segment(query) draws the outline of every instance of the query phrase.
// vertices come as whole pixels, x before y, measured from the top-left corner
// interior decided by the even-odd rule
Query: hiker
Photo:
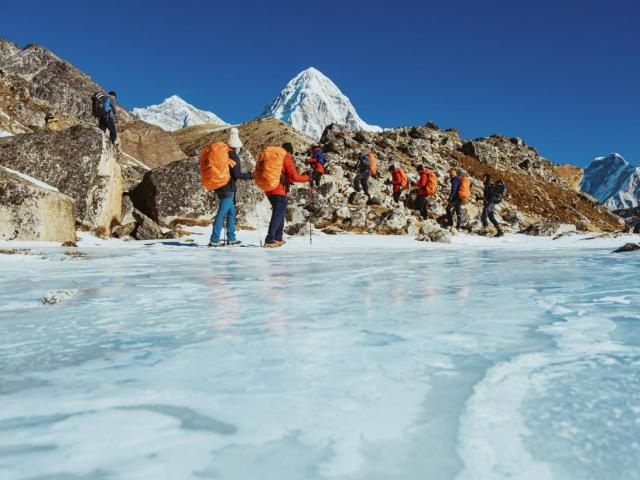
[[[406,174],[402,168],[391,165],[388,170],[392,174],[391,184],[393,188],[393,200],[397,203],[399,203],[401,195],[404,189],[408,187],[408,178]]]
[[[451,188],[446,211],[449,226],[453,229],[453,213],[455,209],[457,218],[456,229],[460,229],[462,222],[462,204],[468,200],[470,196],[470,178],[466,175],[459,175],[457,169],[451,169],[449,173]]]
[[[419,180],[412,186],[418,188],[416,203],[416,208],[420,213],[423,219],[428,219],[428,211],[427,195],[433,195],[436,193],[437,185],[437,176],[429,168],[425,169],[423,165],[418,165],[417,170],[420,176]]]
[[[256,168],[256,185],[265,192],[272,207],[272,214],[264,247],[269,248],[280,247],[286,243],[283,239],[283,233],[288,199],[289,185],[294,182],[301,183],[310,182],[310,177],[306,175],[299,175],[296,169],[293,158],[294,151],[291,143],[285,143],[280,147],[266,147],[260,154]]]
[[[311,185],[320,186],[320,181],[325,172],[326,159],[323,151],[320,146],[314,146],[311,151],[311,156],[306,163],[311,164],[313,168],[311,175]]]
[[[499,223],[495,217],[495,206],[502,201],[506,193],[506,186],[502,180],[499,180],[495,183],[491,183],[491,179],[490,174],[485,174],[483,178],[484,188],[484,193],[483,197],[484,205],[481,216],[481,220],[484,228],[487,229],[488,225],[488,220],[493,224],[497,232],[495,236],[500,237],[504,235]]]
[[[94,115],[97,115],[99,120],[99,128],[106,133],[106,130],[109,130],[110,140],[115,145],[117,141],[116,118],[117,110],[116,91],[109,91],[108,94],[102,94],[101,98],[99,94],[97,101],[101,102],[101,107],[98,108],[98,112],[94,111]]]
[[[353,203],[355,197],[355,193],[363,191],[368,198],[368,202],[372,200],[369,191],[369,186],[368,181],[371,174],[371,166],[370,159],[367,154],[362,153],[359,156],[356,166],[356,175],[353,181],[353,187],[356,191],[350,196],[349,203]]]
[[[238,128],[231,128],[227,143],[217,142],[205,148],[201,154],[200,161],[202,181],[209,191],[214,190],[219,200],[218,210],[213,225],[209,247],[218,247],[226,245],[236,246],[242,243],[236,238],[235,225],[235,219],[236,215],[235,200],[237,188],[236,184],[237,180],[252,180],[254,176],[252,172],[243,173],[238,153],[243,146],[239,136]],[[226,243],[221,240],[221,233],[226,219]]]

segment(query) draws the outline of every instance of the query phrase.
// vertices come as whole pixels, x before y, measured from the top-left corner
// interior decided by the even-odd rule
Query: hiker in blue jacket
[[[226,235],[227,233],[226,245],[238,245],[242,242],[236,239],[235,223],[236,217],[236,209],[235,205],[237,186],[236,184],[237,180],[249,180],[254,178],[254,174],[250,172],[242,173],[241,161],[238,153],[243,146],[242,142],[240,139],[238,129],[234,127],[230,129],[230,135],[227,143],[230,148],[229,158],[235,162],[234,167],[229,166],[231,179],[226,185],[220,188],[215,191],[218,197],[219,203],[218,211],[215,219],[209,245],[211,247],[219,247],[225,245],[220,238],[223,226],[226,218]]]
[[[99,128],[104,132],[109,129],[111,142],[115,145],[117,140],[116,119],[117,110],[116,91],[111,91],[105,96],[104,105],[104,110],[105,114],[99,118]]]

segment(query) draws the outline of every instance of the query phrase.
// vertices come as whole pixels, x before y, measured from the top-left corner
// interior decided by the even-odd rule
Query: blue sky
[[[211,2],[190,0],[172,1],[20,1],[1,6],[0,35],[21,44],[40,43],[81,68],[106,88],[117,90],[122,103],[128,108],[156,103],[174,93],[200,108],[211,110],[229,122],[240,122],[255,118],[297,72],[313,65],[332,79],[352,101],[365,121],[387,127],[421,124],[431,119],[444,128],[458,128],[466,139],[494,133],[520,136],[554,162],[585,165],[595,156],[617,151],[634,163],[640,163],[640,53],[640,2],[615,0],[459,1],[379,1],[355,2],[326,0],[322,2],[266,1]]]

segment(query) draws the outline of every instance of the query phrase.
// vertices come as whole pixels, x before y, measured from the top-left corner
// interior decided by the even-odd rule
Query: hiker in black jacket
[[[506,193],[506,186],[501,179],[495,183],[491,183],[491,178],[489,174],[485,174],[483,178],[484,188],[484,193],[483,197],[484,203],[484,207],[481,216],[482,223],[486,230],[489,220],[497,230],[496,237],[500,237],[504,235],[499,223],[495,217],[495,208],[496,204],[501,202]]]
[[[367,196],[370,202],[371,198],[369,191],[368,181],[371,173],[370,172],[371,164],[367,154],[361,153],[356,164],[356,175],[353,182],[353,187],[356,192],[363,191]],[[355,197],[355,193],[349,198],[349,203],[352,203]]]

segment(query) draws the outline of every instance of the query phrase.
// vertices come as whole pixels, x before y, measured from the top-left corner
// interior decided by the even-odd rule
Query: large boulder
[[[125,123],[119,130],[119,136],[121,143],[121,147],[123,151],[151,168],[155,168],[166,165],[177,160],[182,160],[187,158],[180,148],[178,144],[170,133],[157,126],[149,124],[141,120]]]
[[[68,242],[74,242],[76,238],[74,208],[74,202],[70,197],[27,177],[0,167],[0,240],[51,241],[63,243]]]
[[[497,165],[500,156],[500,152],[497,147],[481,141],[471,141],[463,144],[462,149],[463,153],[476,158],[481,162],[488,165]]]
[[[560,236],[575,233],[577,230],[575,225],[561,223],[549,220],[543,220],[530,225],[527,229],[523,230],[525,234],[535,236]]]
[[[205,225],[211,223],[217,208],[217,197],[214,192],[208,193],[201,184],[198,157],[194,157],[184,160],[176,161],[148,172],[140,184],[130,194],[136,208],[156,222],[162,225],[171,226],[178,224],[194,224]],[[264,224],[270,217],[270,206],[264,195],[249,181],[238,181],[238,191],[236,196],[237,222],[240,227],[252,227],[259,223]],[[253,159],[247,151],[243,148],[241,156],[244,171],[252,170]]]
[[[59,132],[45,132],[8,137],[0,139],[0,165],[16,170],[54,187],[74,200],[77,222],[101,235],[109,235],[113,224],[119,222],[121,213],[122,181],[121,172],[114,148],[98,128],[85,126],[75,126]]]

